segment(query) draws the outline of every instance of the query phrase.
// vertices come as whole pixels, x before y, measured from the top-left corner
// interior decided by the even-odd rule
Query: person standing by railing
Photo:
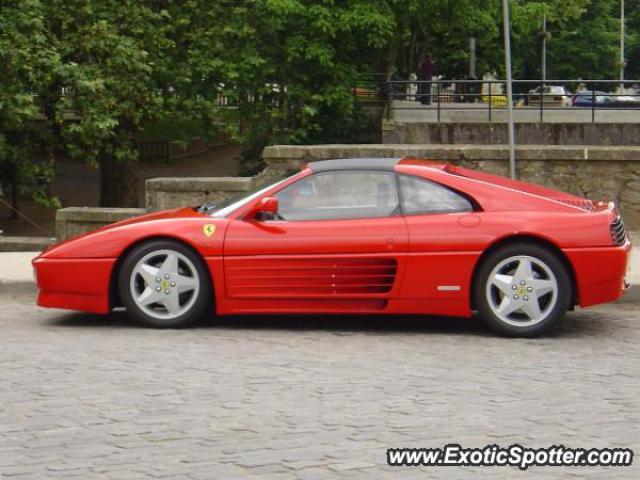
[[[431,105],[431,88],[433,76],[436,74],[436,65],[430,53],[424,57],[424,58],[420,66],[420,80],[421,80],[419,92],[419,98],[421,103],[427,105]]]

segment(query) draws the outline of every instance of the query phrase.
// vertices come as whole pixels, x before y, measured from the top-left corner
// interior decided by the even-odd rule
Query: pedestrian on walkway
[[[430,53],[424,57],[424,58],[420,66],[420,80],[423,80],[420,84],[420,91],[419,98],[421,103],[427,105],[431,105],[431,91],[432,79],[436,72],[436,66]]]

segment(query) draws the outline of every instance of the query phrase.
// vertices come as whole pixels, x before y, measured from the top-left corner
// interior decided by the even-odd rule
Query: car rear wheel
[[[492,253],[483,262],[478,272],[474,293],[475,304],[481,316],[492,329],[503,335],[532,337],[547,332],[559,323],[572,303],[573,293],[571,278],[561,259],[548,249],[539,245],[527,243],[519,243],[507,246]]]
[[[172,328],[183,327],[192,323],[209,311],[212,303],[212,295],[208,272],[198,255],[181,243],[169,240],[155,240],[140,245],[132,250],[125,259],[120,270],[118,280],[120,297],[130,316],[136,320],[148,326],[163,328]]]

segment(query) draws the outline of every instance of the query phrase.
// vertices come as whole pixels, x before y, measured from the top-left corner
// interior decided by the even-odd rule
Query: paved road
[[[640,387],[637,376],[640,359],[640,306],[626,304],[573,313],[559,332],[549,338],[526,340],[495,338],[476,322],[457,319],[389,318],[242,318],[208,323],[190,330],[162,331],[133,327],[121,313],[107,318],[33,308],[30,296],[0,296],[0,477],[5,478],[249,478],[291,479],[300,478],[540,478],[639,479],[638,465],[626,468],[535,468],[526,474],[510,468],[392,468],[385,465],[386,447],[437,447],[453,441],[478,448],[494,442],[505,447],[515,441],[528,446],[620,446],[640,449]]]

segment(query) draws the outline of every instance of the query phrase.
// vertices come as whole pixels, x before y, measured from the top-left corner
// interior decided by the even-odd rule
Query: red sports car
[[[120,222],[54,246],[34,260],[41,306],[81,310],[104,314],[123,305],[134,319],[154,327],[182,327],[205,315],[276,313],[426,314],[469,317],[475,310],[495,330],[505,335],[530,336],[546,332],[576,305],[584,307],[618,299],[626,288],[625,275],[631,245],[614,203],[596,203],[573,195],[456,166],[415,159],[370,158],[315,161],[296,174],[242,198],[150,214]]]

